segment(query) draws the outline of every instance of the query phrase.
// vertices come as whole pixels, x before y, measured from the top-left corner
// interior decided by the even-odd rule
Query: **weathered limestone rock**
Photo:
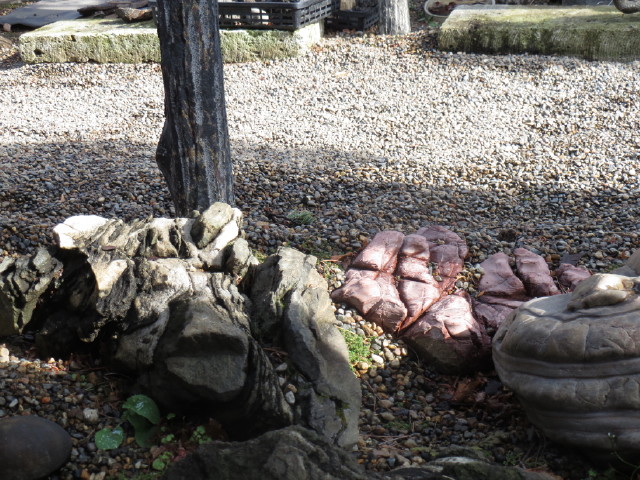
[[[295,410],[296,422],[308,427],[343,446],[353,445],[358,439],[358,419],[361,394],[359,383],[349,368],[347,348],[344,339],[334,325],[335,319],[327,292],[328,286],[315,268],[316,259],[289,248],[280,248],[276,254],[270,257],[256,269],[255,278],[250,295],[253,305],[253,319],[259,319],[258,330],[263,341],[282,346],[288,353],[290,362],[300,374]],[[277,335],[274,325],[282,325]]]
[[[594,452],[617,452],[634,464],[640,457],[640,326],[640,299],[635,289],[638,279],[609,274],[594,276],[582,282],[573,293],[536,299],[524,304],[505,321],[494,338],[493,356],[496,369],[502,381],[516,392],[531,421],[553,440]]]
[[[215,416],[235,439],[244,439],[295,423],[309,427],[339,446],[352,446],[356,441],[361,392],[359,384],[349,367],[347,346],[337,329],[326,282],[315,269],[315,258],[285,247],[260,266],[249,250],[247,242],[240,238],[242,216],[239,210],[218,202],[194,219],[150,219],[127,223],[95,217],[72,217],[54,229],[58,244],[62,273],[35,311],[43,321],[35,341],[42,354],[67,354],[82,345],[109,353],[107,360],[132,376],[140,388],[171,412],[197,411]],[[275,370],[269,353],[263,346],[286,354],[286,385]],[[50,265],[42,255],[23,263],[25,267]]]
[[[19,334],[31,320],[38,301],[47,290],[54,279],[61,273],[62,263],[52,257],[46,249],[39,249],[34,255],[17,259],[5,258],[0,265],[0,336]]]
[[[43,418],[33,415],[27,416],[17,416],[0,419],[0,477],[4,480],[38,480],[46,477],[60,468],[68,461],[72,450],[71,438],[65,430],[55,423]]]

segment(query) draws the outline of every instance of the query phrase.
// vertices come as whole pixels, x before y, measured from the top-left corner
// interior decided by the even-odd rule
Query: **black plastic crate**
[[[325,27],[335,30],[349,30],[364,31],[379,23],[379,9],[376,7],[368,7],[354,10],[335,11],[331,16],[325,19]]]
[[[299,2],[218,2],[219,16],[219,24],[221,28],[265,29],[295,30],[310,24],[326,18],[339,8],[339,0],[303,0]]]

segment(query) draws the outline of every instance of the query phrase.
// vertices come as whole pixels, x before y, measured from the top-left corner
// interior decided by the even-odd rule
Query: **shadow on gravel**
[[[589,235],[605,239],[609,248],[634,249],[640,247],[640,241],[627,235],[639,231],[640,205],[637,191],[631,196],[608,186],[606,176],[590,183],[595,186],[594,191],[586,191],[552,180],[527,183],[515,178],[508,180],[489,175],[479,175],[474,185],[457,181],[469,174],[453,167],[446,177],[432,175],[428,164],[408,161],[398,165],[340,151],[311,152],[302,150],[280,149],[277,145],[249,144],[231,140],[235,168],[237,205],[245,214],[245,227],[256,247],[270,252],[283,241],[299,247],[315,245],[328,253],[341,253],[356,249],[381,229],[397,229],[409,234],[425,224],[442,224],[465,236],[479,239],[486,254],[498,251],[512,242],[558,253],[589,248]],[[9,253],[25,253],[37,244],[50,242],[52,227],[70,215],[93,214],[126,219],[171,215],[172,208],[168,191],[153,158],[154,145],[114,139],[107,142],[75,142],[56,144],[2,145],[0,151],[5,160],[0,167],[1,247]],[[288,217],[294,211],[308,211],[313,215],[309,224],[297,225]],[[471,253],[479,247],[470,241]]]

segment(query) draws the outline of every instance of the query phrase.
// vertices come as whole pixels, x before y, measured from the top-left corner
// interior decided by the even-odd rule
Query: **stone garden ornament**
[[[504,383],[516,392],[531,421],[552,440],[595,453],[619,456],[633,463],[640,458],[640,305],[638,266],[640,257],[637,251],[618,274],[597,274],[581,282],[572,293],[535,299],[526,303],[511,314],[498,330],[493,342],[493,357],[497,372]]]

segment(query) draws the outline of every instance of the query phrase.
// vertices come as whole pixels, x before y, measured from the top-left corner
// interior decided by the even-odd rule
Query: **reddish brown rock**
[[[484,272],[479,284],[479,289],[484,295],[494,297],[504,297],[516,300],[529,300],[524,284],[514,273],[509,264],[509,257],[505,254],[501,252],[490,256],[480,265]],[[481,302],[486,300],[481,297]]]
[[[331,299],[337,303],[346,303],[357,309],[361,314],[366,316],[373,306],[381,299],[382,295],[380,286],[376,279],[378,272],[351,269],[347,272],[346,281],[343,287],[335,290],[331,293]]]
[[[417,234],[426,238],[429,245],[430,259],[431,263],[437,264],[437,270],[432,273],[441,277],[442,279],[439,283],[439,287],[443,292],[447,292],[455,283],[457,275],[462,271],[464,264],[464,260],[468,255],[468,248],[464,240],[456,234],[445,228],[440,226],[430,226],[419,229]]]
[[[568,264],[561,264],[559,268],[556,271],[559,284],[569,291],[573,291],[577,285],[577,284],[591,276],[591,274],[586,268],[575,266]]]
[[[404,320],[407,316],[407,309],[402,301],[396,288],[394,275],[387,273],[380,273],[376,280],[379,287],[380,295],[378,300],[365,315],[366,319],[379,325],[388,332],[396,332]]]
[[[403,329],[409,326],[430,308],[441,296],[441,292],[436,281],[432,277],[429,282],[419,282],[411,280],[401,279],[398,283],[398,290],[400,298],[407,307],[407,316],[400,327]]]
[[[525,300],[518,300],[507,297],[501,297],[486,295],[479,297],[480,302],[489,304],[494,305],[498,305],[513,309],[517,308],[525,302]]]
[[[355,259],[351,266],[352,268],[379,271],[389,273],[393,273],[396,269],[398,254],[403,243],[404,235],[396,231],[385,231],[377,233],[374,238],[360,253]]]
[[[433,278],[430,272],[429,262],[430,258],[429,244],[425,237],[413,234],[405,237],[399,253],[398,263],[396,269],[396,275],[402,278],[428,283],[433,283]]]
[[[524,248],[518,248],[513,251],[515,257],[518,277],[521,279],[529,296],[534,297],[541,297],[555,295],[560,293],[551,276],[549,268],[544,258]]]
[[[497,304],[484,303],[474,299],[472,303],[475,316],[479,323],[483,324],[488,334],[491,335],[496,332],[499,327],[514,309],[513,307]]]
[[[487,365],[490,351],[490,339],[473,315],[470,300],[466,293],[446,296],[431,307],[426,314],[421,317],[403,332],[402,338],[417,354],[431,362],[434,367],[445,373],[455,374],[473,371],[483,368]]]

